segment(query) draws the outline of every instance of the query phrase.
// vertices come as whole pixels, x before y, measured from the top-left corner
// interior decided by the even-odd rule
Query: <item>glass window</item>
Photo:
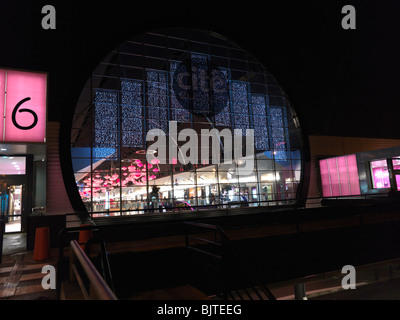
[[[371,162],[370,165],[372,180],[373,188],[378,189],[386,188],[390,188],[390,181],[388,168],[386,159],[382,159],[384,160],[376,160]]]
[[[400,156],[395,156],[397,157],[393,157],[392,161],[393,165],[393,169],[396,170],[400,170]]]

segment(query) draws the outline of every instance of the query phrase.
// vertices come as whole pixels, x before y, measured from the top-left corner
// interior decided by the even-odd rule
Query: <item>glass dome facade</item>
[[[191,29],[163,29],[136,36],[115,48],[95,69],[88,80],[75,109],[71,133],[71,155],[76,184],[81,198],[88,212],[94,216],[127,215],[184,211],[189,212],[216,209],[271,206],[296,203],[302,168],[301,136],[296,115],[284,93],[269,72],[247,52],[219,34]]]

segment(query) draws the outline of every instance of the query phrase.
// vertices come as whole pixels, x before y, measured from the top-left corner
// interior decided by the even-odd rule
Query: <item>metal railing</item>
[[[277,300],[272,293],[259,277],[253,268],[245,262],[241,255],[237,252],[229,238],[220,226],[203,223],[184,221],[183,223],[188,227],[190,226],[213,233],[212,239],[208,239],[202,235],[190,235],[188,228],[185,231],[185,244],[188,249],[205,256],[210,257],[218,261],[218,265],[223,269],[219,271],[223,278],[221,292],[217,294],[224,299],[257,300]],[[231,279],[226,279],[228,268],[231,270],[235,267],[239,267],[240,271],[244,273],[244,277],[247,277],[251,285],[241,288],[232,288],[228,283]],[[216,251],[195,246],[201,243],[216,247]],[[190,244],[190,240],[195,240],[195,245]],[[234,275],[239,277],[238,272]]]
[[[97,268],[106,282],[113,292],[115,292],[114,284],[113,279],[111,268],[110,266],[109,253],[106,248],[106,243],[103,239],[95,238],[91,238],[85,243],[84,250],[87,256],[94,250],[91,248],[97,245],[99,246],[98,255],[99,264]]]
[[[296,199],[285,199],[263,200],[246,202],[240,201],[235,202],[198,205],[190,205],[185,207],[179,206],[167,207],[163,206],[151,208],[143,208],[127,209],[121,208],[112,210],[112,209],[97,210],[93,211],[88,210],[87,213],[91,218],[115,216],[148,215],[154,214],[193,213],[199,213],[205,211],[219,211],[219,212],[235,210],[240,210],[240,211],[257,208],[261,210],[271,207],[271,208],[284,207],[292,207],[297,208]],[[313,206],[324,207],[328,206],[324,202],[335,200],[350,200],[379,201],[391,200],[388,193],[379,192],[377,193],[372,193],[355,195],[324,197],[309,197],[305,199],[306,203],[306,207]]]
[[[163,206],[151,208],[131,209],[125,209],[121,208],[117,209],[108,209],[91,211],[88,209],[87,214],[92,218],[101,217],[141,215],[159,214],[190,213],[196,213],[204,211],[218,211],[243,210],[250,208],[254,209],[255,208],[264,209],[269,207],[282,206],[286,206],[291,207],[295,206],[296,200],[294,199],[282,199],[278,200],[270,200],[249,202],[237,201],[226,203],[199,205],[179,206],[167,207]]]
[[[76,240],[71,240],[70,245],[71,249],[70,254],[70,281],[76,279],[78,283],[85,300],[117,300],[117,298],[106,282],[101,276],[89,258],[82,249]]]

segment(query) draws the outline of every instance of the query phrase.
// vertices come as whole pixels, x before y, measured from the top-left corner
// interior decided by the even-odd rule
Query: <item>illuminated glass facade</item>
[[[320,160],[319,163],[321,180],[322,192],[323,197],[333,197],[355,195],[361,195],[360,191],[359,176],[356,157],[354,153],[353,155],[349,155]]]
[[[75,110],[71,134],[71,154],[76,183],[81,198],[87,209],[93,216],[122,215],[184,211],[197,211],[224,208],[271,206],[296,203],[302,168],[301,137],[297,118],[287,98],[269,72],[247,52],[220,35],[197,30],[179,29],[165,29],[137,36],[117,47],[96,67],[82,92]],[[218,139],[204,148],[203,139],[208,139],[202,130],[213,130],[219,134],[223,132],[231,133],[232,144],[242,142],[241,156],[225,162],[226,152],[231,152],[225,139]],[[149,146],[157,140],[148,134],[153,128],[166,135],[166,159],[160,159],[160,152],[152,154],[155,158],[148,160]],[[189,155],[190,161],[186,163],[180,159],[188,155],[185,150],[186,139],[181,139],[179,134],[190,128],[195,135],[198,153]],[[252,133],[254,169],[245,175],[238,174],[238,170],[250,160],[244,149],[250,146],[245,138]],[[172,126],[176,129],[178,138],[174,140],[171,133]],[[215,161],[216,152],[220,161]]]

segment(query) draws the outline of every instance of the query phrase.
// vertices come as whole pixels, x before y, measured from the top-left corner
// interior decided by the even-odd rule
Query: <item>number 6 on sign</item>
[[[22,130],[27,130],[31,129],[35,127],[38,121],[38,119],[37,115],[33,110],[27,109],[20,109],[19,112],[27,112],[31,113],[34,118],[34,120],[32,124],[28,126],[22,126],[17,123],[16,116],[17,111],[20,106],[25,102],[31,100],[31,99],[32,98],[28,97],[19,102],[15,107],[12,113],[12,121],[15,127]]]
[[[46,109],[47,105],[47,74],[10,70],[0,70],[0,113],[5,116],[0,126],[0,141],[7,142],[45,142],[47,115]]]

